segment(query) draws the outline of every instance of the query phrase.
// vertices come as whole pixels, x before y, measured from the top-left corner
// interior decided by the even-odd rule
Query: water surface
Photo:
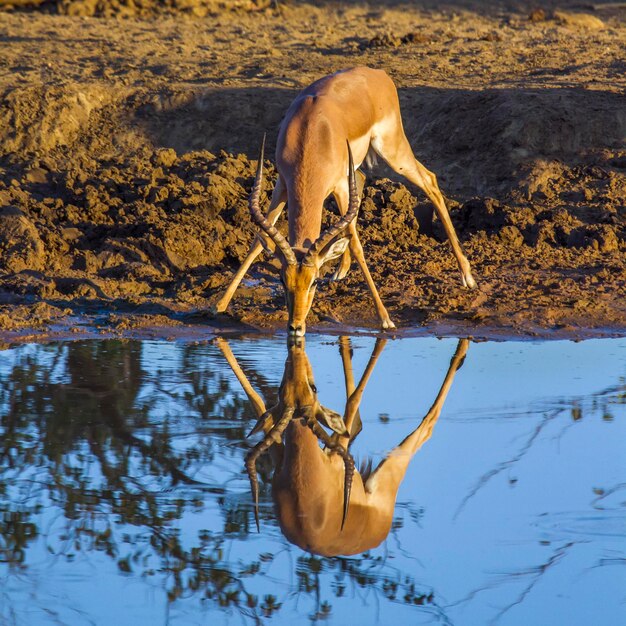
[[[241,339],[202,344],[110,340],[23,346],[0,351],[0,624],[289,624],[320,620],[330,624],[423,624],[624,624],[626,592],[626,339],[536,343],[480,343],[468,345],[464,363],[450,364],[460,345],[455,339],[404,339],[376,345],[374,338],[310,336],[305,352],[321,404],[345,416],[344,365],[352,363],[355,386],[370,363],[359,411],[362,428],[350,449],[356,461],[377,464],[410,433],[422,428],[422,441],[400,484],[388,537],[378,546],[351,556],[320,556],[303,550],[283,536],[272,498],[273,459],[266,453],[257,462],[260,486],[259,533],[243,458],[262,435],[246,439],[259,414],[241,384],[244,379],[267,409],[279,403],[288,350],[283,339]],[[437,416],[428,413],[445,380],[450,384]]]

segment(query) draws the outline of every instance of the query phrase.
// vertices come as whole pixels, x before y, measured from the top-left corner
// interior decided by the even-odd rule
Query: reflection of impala
[[[258,486],[254,464],[261,453],[269,449],[274,455],[275,469],[272,481],[272,492],[277,514],[282,531],[291,542],[308,551],[327,556],[356,554],[379,545],[387,536],[391,526],[398,489],[413,456],[430,437],[457,370],[461,366],[469,344],[469,340],[460,340],[434,404],[418,426],[373,470],[356,471],[347,447],[361,429],[359,407],[364,389],[385,343],[383,339],[378,340],[359,384],[355,387],[352,369],[349,340],[341,337],[340,350],[344,368],[347,401],[343,418],[319,403],[311,367],[302,344],[290,346],[277,404],[267,410],[264,402],[252,387],[225,340],[219,338],[218,343],[260,419],[252,432],[263,430],[265,437],[248,456],[246,464],[250,476],[258,525]],[[331,437],[319,426],[318,420],[330,426],[336,432]],[[318,436],[321,430],[326,449],[320,448]]]
[[[434,174],[417,161],[404,133],[396,87],[384,71],[360,67],[332,74],[315,82],[300,93],[289,108],[279,130],[276,152],[276,163],[279,175],[272,197],[267,218],[261,212],[259,202],[263,152],[259,161],[255,187],[250,199],[251,216],[263,231],[215,307],[216,312],[224,312],[244,275],[264,247],[271,252],[272,247],[281,264],[280,273],[286,296],[291,334],[304,335],[305,320],[312,303],[321,265],[343,254],[343,259],[335,274],[336,279],[343,278],[349,270],[352,252],[357,261],[373,298],[382,329],[394,328],[367,266],[356,228],[355,217],[366,176],[359,170],[356,195],[351,189],[346,172],[353,176],[346,140],[353,153],[357,167],[378,155],[394,170],[424,191],[433,204],[448,236],[462,275],[463,284],[471,288],[475,287],[468,260],[463,253]],[[333,227],[320,236],[323,204],[331,193],[344,217]],[[276,230],[274,224],[284,208],[288,204],[289,242]]]

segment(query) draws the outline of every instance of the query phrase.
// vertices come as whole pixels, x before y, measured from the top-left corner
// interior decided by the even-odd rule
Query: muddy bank
[[[394,179],[382,165],[371,171],[358,221],[367,260],[392,319],[407,333],[423,327],[472,334],[620,333],[626,328],[626,105],[621,41],[626,32],[620,15],[603,16],[602,28],[572,23],[548,11],[542,18],[503,12],[497,18],[464,11],[462,21],[449,13],[390,5],[385,10],[288,5],[279,21],[274,10],[234,12],[216,8],[218,18],[147,20],[117,21],[7,12],[0,38],[11,44],[0,68],[0,328],[5,335],[76,328],[118,333],[149,332],[185,334],[188,325],[201,324],[207,329],[283,328],[286,314],[275,262],[266,258],[254,266],[225,316],[212,317],[208,311],[244,256],[255,233],[246,208],[259,140],[265,129],[272,144],[283,113],[298,89],[322,73],[363,62],[387,68],[398,84],[406,130],[418,157],[436,172],[480,289],[464,291],[450,249],[437,220],[432,231],[420,227],[417,217],[427,206],[422,195]],[[377,327],[373,305],[356,265],[340,284],[323,279],[309,321],[316,328]],[[328,23],[321,45],[313,34],[325,15]],[[275,174],[269,159],[265,192],[270,192]],[[262,32],[253,47],[241,32]],[[35,36],[42,47],[35,56],[28,45]],[[334,219],[334,205],[329,201],[327,220]],[[70,45],[77,24],[83,34]],[[584,51],[585,64],[573,62]]]
[[[96,164],[91,172],[75,165],[65,170],[42,159],[21,172],[10,166],[6,171],[11,181],[0,188],[0,288],[1,310],[0,323],[4,329],[58,322],[61,314],[105,316],[103,322],[115,327],[119,316],[162,315],[155,324],[188,322],[192,313],[211,326],[221,326],[207,311],[245,255],[255,230],[250,221],[246,201],[256,165],[245,156],[192,151],[180,156],[171,149],[162,149]],[[479,282],[478,291],[463,290],[447,241],[437,221],[431,236],[421,231],[414,212],[427,204],[417,200],[404,185],[385,179],[376,179],[367,187],[358,221],[370,268],[393,318],[403,327],[446,321],[464,321],[474,333],[482,325],[524,332],[540,328],[572,328],[623,327],[625,322],[626,236],[623,207],[625,173],[612,155],[602,165],[554,166],[504,198],[483,197],[449,202],[453,219]],[[267,258],[254,267],[229,309],[233,319],[255,327],[272,328],[285,324],[285,310],[275,262]],[[322,281],[311,318],[313,324],[376,326],[368,291],[355,267],[343,282]],[[269,161],[266,191],[271,191],[272,167]],[[334,216],[334,206],[329,202],[328,221]]]

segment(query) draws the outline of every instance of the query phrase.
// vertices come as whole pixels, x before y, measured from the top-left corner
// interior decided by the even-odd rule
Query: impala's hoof
[[[220,306],[216,304],[214,305],[210,305],[208,309],[209,314],[214,317],[224,312],[225,309],[220,307]]]
[[[388,319],[382,322],[382,329],[385,330],[391,330],[396,329],[396,327],[394,323],[389,319]]]
[[[470,273],[467,277],[463,276],[462,278],[463,286],[471,290],[476,289],[477,285],[476,281],[474,279]]]

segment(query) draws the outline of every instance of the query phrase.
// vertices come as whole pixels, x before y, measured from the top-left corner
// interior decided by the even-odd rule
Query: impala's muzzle
[[[300,324],[296,325],[292,324],[288,324],[288,328],[290,336],[297,337],[303,337],[305,334],[306,328],[305,324]]]

